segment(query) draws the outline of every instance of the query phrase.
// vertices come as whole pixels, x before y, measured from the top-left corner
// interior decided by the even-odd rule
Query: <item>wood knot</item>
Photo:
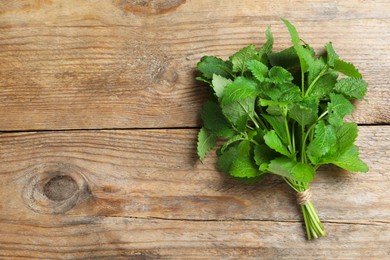
[[[63,175],[59,175],[54,177],[48,180],[46,184],[44,184],[43,189],[43,194],[49,199],[55,201],[62,201],[71,198],[73,194],[77,192],[78,188],[78,186],[76,182],[71,176],[67,175]]]
[[[34,168],[30,173],[31,176],[23,191],[23,197],[25,204],[35,212],[49,214],[60,214],[68,211],[81,201],[91,196],[85,179],[82,174],[82,170],[76,166],[58,163],[54,163],[43,166]]]
[[[186,2],[186,0],[114,0],[114,3],[119,7],[126,12],[131,12],[138,15],[159,15],[169,13],[174,11],[180,6]]]

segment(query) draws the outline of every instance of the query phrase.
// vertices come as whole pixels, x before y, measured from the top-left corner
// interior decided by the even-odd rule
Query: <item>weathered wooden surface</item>
[[[14,1],[0,0],[0,249],[0,259],[51,259],[55,258],[80,259],[230,258],[251,259],[390,259],[390,87],[390,2],[386,0],[364,1],[297,1],[139,0],[70,1],[48,0]],[[326,41],[332,41],[339,55],[358,67],[369,84],[366,100],[357,104],[357,109],[350,118],[361,124],[358,142],[363,159],[369,164],[370,172],[365,174],[351,174],[331,167],[322,169],[313,183],[314,202],[330,236],[314,241],[306,242],[301,213],[295,203],[294,192],[278,178],[270,176],[261,183],[253,185],[241,185],[215,170],[215,157],[209,156],[202,165],[196,158],[196,127],[200,126],[199,111],[207,89],[194,81],[195,63],[204,55],[217,55],[225,58],[248,43],[262,44],[264,30],[271,24],[276,40],[275,49],[280,50],[290,45],[289,35],[278,17],[285,17],[296,25],[302,37],[319,51]]]
[[[390,57],[390,1],[280,1],[276,3],[265,1],[188,1],[182,0],[156,1],[50,1],[46,0],[18,1],[2,0],[0,11],[0,130],[55,129],[148,128],[186,127],[199,125],[198,112],[206,92],[194,82],[194,65],[204,55],[217,55],[226,58],[234,52],[250,43],[260,44],[264,42],[263,32],[270,24],[277,40],[276,49],[281,49],[290,45],[289,34],[278,17],[283,16],[295,23],[303,38],[318,50],[328,41],[332,41],[341,57],[356,64],[370,85],[367,99],[352,117],[360,123],[382,123],[390,121],[389,83]]]
[[[370,173],[353,174],[330,168],[321,170],[312,186],[315,196],[314,201],[330,236],[314,242],[306,242],[300,212],[295,203],[294,192],[278,178],[271,177],[256,185],[243,185],[229,179],[214,168],[216,157],[210,157],[202,164],[196,160],[195,148],[196,130],[79,131],[61,132],[2,133],[0,147],[1,153],[0,226],[0,256],[22,256],[50,258],[55,257],[107,257],[137,255],[175,258],[187,257],[262,256],[272,258],[293,258],[338,257],[344,259],[354,259],[362,257],[389,258],[390,224],[390,163],[388,159],[390,142],[390,127],[360,127],[359,144],[363,159],[370,165]],[[60,190],[61,181],[68,185]],[[71,181],[63,176],[71,176]]]

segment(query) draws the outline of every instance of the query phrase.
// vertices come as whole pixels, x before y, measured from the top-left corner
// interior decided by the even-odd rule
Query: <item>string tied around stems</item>
[[[299,192],[296,194],[297,202],[298,205],[304,205],[310,202],[312,197],[312,193],[310,189],[308,189],[302,192]]]

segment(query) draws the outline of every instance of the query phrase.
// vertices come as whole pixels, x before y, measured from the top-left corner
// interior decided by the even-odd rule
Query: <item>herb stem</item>
[[[284,115],[284,122],[286,130],[288,142],[289,142],[289,146],[288,147],[291,154],[295,154],[295,150],[293,145],[290,132],[288,122],[287,116],[287,112]],[[287,110],[287,108],[285,109]]]
[[[311,232],[309,228],[308,222],[309,222],[308,216],[307,216],[308,214],[306,209],[304,205],[301,205],[301,209],[304,219],[306,231],[308,239],[309,240],[311,240]]]
[[[257,127],[255,128],[260,128],[259,124],[258,123],[252,115],[247,111],[243,105],[239,102],[239,103],[241,107],[246,113],[255,125]],[[255,113],[254,113],[255,115],[257,114]]]
[[[306,162],[306,149],[305,149],[307,137],[307,133],[305,133],[305,128],[303,125],[301,128],[302,143],[301,144],[301,162],[304,163]]]
[[[295,132],[295,122],[293,122],[292,129],[292,140],[293,150],[294,152],[296,151],[296,147]]]
[[[301,68],[301,83],[302,95],[304,98],[305,94],[305,85],[304,76],[304,72]]]
[[[321,114],[317,120],[317,122],[320,120],[330,112],[327,110]]]
[[[265,124],[261,118],[256,114],[258,113],[254,113],[254,115],[259,124],[264,128],[262,129],[267,129],[266,125]]]

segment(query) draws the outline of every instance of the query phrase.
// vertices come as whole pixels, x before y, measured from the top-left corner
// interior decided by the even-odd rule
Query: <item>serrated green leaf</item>
[[[228,147],[237,142],[238,141],[244,140],[242,139],[244,138],[240,135],[236,135],[232,137],[223,144],[220,150],[221,153],[224,153]]]
[[[278,84],[288,82],[293,80],[293,77],[290,72],[283,68],[284,67],[275,66],[271,68],[268,73],[269,78],[268,80],[273,83],[276,84]]]
[[[239,157],[235,160],[233,161],[229,171],[229,174],[234,177],[243,178],[253,178],[258,176],[262,174],[254,162],[250,157],[246,156],[244,157]]]
[[[201,161],[203,161],[205,156],[207,152],[213,148],[216,144],[217,138],[214,134],[204,128],[201,128],[198,134],[197,151],[197,153]]]
[[[358,148],[356,145],[352,145],[341,154],[339,156],[335,156],[331,159],[329,159],[323,163],[330,163],[335,165],[346,170],[354,172],[366,172],[368,171],[368,167],[364,162],[359,159],[359,153]]]
[[[328,153],[331,149],[337,145],[336,131],[334,127],[331,125],[326,126],[323,120],[322,120],[317,123],[315,130],[315,135],[313,141],[308,145],[307,149],[307,153],[309,158],[313,164],[317,164],[324,155]]]
[[[256,97],[256,95],[260,92],[258,91],[256,83],[246,78],[242,77],[237,77],[234,82],[231,83],[225,87],[222,97],[221,102],[222,105],[224,105],[232,103],[243,100],[249,98]]]
[[[311,101],[307,100],[306,102],[301,102],[292,106],[288,112],[290,117],[296,121],[299,125],[304,126],[312,124],[316,121],[318,117],[317,112],[318,114],[318,108],[316,104]]]
[[[210,101],[205,102],[203,106],[201,115],[204,125],[205,128],[216,135],[217,136],[228,138],[232,137],[235,133],[230,124],[225,117],[222,112],[220,106],[216,103],[212,101],[208,100]]]
[[[335,90],[339,93],[340,93],[349,98],[354,99],[363,99],[367,90],[367,83],[363,80],[355,78],[342,78],[337,82],[335,86]]]
[[[337,135],[336,133],[338,150],[342,154],[348,147],[352,146],[358,135],[358,127],[356,123],[347,122],[349,123],[344,123],[339,127],[337,129]]]
[[[306,48],[301,45],[301,41],[298,33],[296,29],[288,20],[284,19],[282,19],[289,31],[294,48],[299,58],[302,71],[307,72],[309,67],[313,64],[314,60],[314,58],[310,49],[311,48]]]
[[[213,74],[212,81],[212,86],[216,95],[218,98],[222,97],[223,93],[223,92],[225,88],[228,84],[232,83],[232,80],[228,79],[216,74]]]
[[[314,178],[315,174],[315,170],[311,166],[297,162],[295,160],[284,157],[280,157],[275,159],[271,161],[268,167],[268,171],[274,174],[289,178],[293,178],[297,181],[306,182],[306,183],[311,182]]]
[[[265,34],[266,34],[266,41],[260,49],[258,53],[259,53],[260,61],[266,61],[266,55],[272,52],[273,43],[274,41],[270,26],[268,27]]]
[[[228,174],[233,161],[237,158],[237,146],[230,146],[229,148],[218,157],[217,166],[220,170]]]
[[[332,67],[333,67],[336,59],[337,61],[339,57],[336,53],[331,42],[330,42],[325,45],[325,46],[327,54],[327,64]]]
[[[280,102],[264,99],[260,98],[258,101],[258,106],[263,107],[267,107],[266,110],[269,115],[276,116],[280,116],[282,115],[281,108],[288,105],[288,102]]]
[[[317,59],[313,62],[312,66],[309,67],[308,72],[307,84],[310,85],[312,84],[314,80],[318,77],[325,68],[326,66],[325,62],[321,59]]]
[[[280,83],[269,89],[265,91],[265,94],[269,96],[270,97],[272,101],[286,103],[286,104],[291,103],[298,102],[302,100],[301,92],[299,88],[299,87],[292,83]]]
[[[247,61],[255,59],[255,60],[259,60],[259,58],[258,54],[254,45],[250,45],[248,46],[243,48],[229,58],[233,65],[233,72],[240,72],[242,73],[246,71]]]
[[[258,81],[263,82],[264,82],[268,74],[268,67],[261,62],[257,60],[251,60],[247,62],[248,69],[250,70],[252,74]]]
[[[245,99],[231,103],[222,105],[222,111],[225,116],[231,123],[237,127],[240,126],[240,129],[245,129],[246,121],[247,120],[249,115],[253,117],[254,111],[256,97],[250,97]]]
[[[273,66],[280,66],[286,69],[290,69],[299,67],[300,65],[300,61],[298,56],[293,46],[291,47],[286,49],[279,52],[275,52],[267,54],[270,64]]]
[[[328,104],[329,118],[328,120],[332,125],[337,126],[341,126],[343,123],[343,117],[349,114],[353,112],[354,107],[350,102],[350,101],[343,96],[338,94],[331,93],[330,96],[330,101]]]
[[[283,155],[290,156],[291,156],[291,154],[276,133],[275,130],[269,130],[264,136],[264,140],[267,145],[267,146]]]
[[[357,124],[353,123],[344,123],[340,126],[336,127],[336,138],[337,140],[335,145],[330,152],[325,155],[320,161],[322,164],[333,160],[336,158],[340,157],[340,155],[345,153],[353,145],[358,133],[358,129]]]
[[[256,163],[256,164],[259,168],[259,170],[263,172],[266,171],[271,160],[276,159],[274,158],[278,156],[278,154],[267,146],[267,145],[262,144],[260,145],[256,145],[254,149],[254,159]]]
[[[283,116],[276,116],[268,115],[264,114],[263,116],[266,121],[270,124],[282,141],[283,143],[287,145],[288,143],[287,131],[285,125],[284,119]]]
[[[197,69],[202,73],[204,78],[208,79],[212,79],[213,75],[214,74],[219,75],[226,78],[229,78],[232,70],[231,66],[226,62],[219,58],[212,56],[204,56],[197,65]]]
[[[307,164],[300,163],[298,162],[292,170],[291,168],[291,175],[295,180],[308,183],[312,181],[313,180],[315,176],[315,172],[314,168]]]
[[[251,144],[249,140],[242,140],[238,145],[237,147],[238,157],[245,157],[249,155],[251,147]]]
[[[330,93],[334,90],[336,82],[338,77],[338,73],[333,72],[329,72],[318,79],[311,91],[310,94],[311,97],[321,98],[329,96]]]
[[[349,77],[360,79],[362,78],[362,76],[358,70],[353,64],[338,59],[334,61],[334,68],[335,70],[340,72]]]
[[[246,114],[242,116],[235,122],[236,131],[241,133],[244,132],[245,132],[247,124],[248,119],[249,121],[249,116],[250,115]]]

